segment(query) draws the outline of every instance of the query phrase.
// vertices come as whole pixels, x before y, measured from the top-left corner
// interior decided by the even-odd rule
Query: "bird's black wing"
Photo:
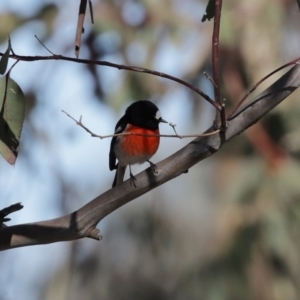
[[[117,137],[113,137],[111,141],[110,151],[109,156],[109,167],[111,171],[117,168],[116,159],[116,157],[114,151],[114,147],[117,140]],[[127,116],[125,115],[117,122],[114,134],[123,132],[127,125]]]

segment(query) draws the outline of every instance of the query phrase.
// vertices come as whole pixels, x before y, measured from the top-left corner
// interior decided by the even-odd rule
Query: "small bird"
[[[131,171],[131,165],[144,163],[145,161],[149,162],[154,172],[156,167],[150,160],[150,159],[156,152],[159,146],[160,138],[159,136],[154,136],[126,135],[119,136],[114,136],[111,141],[109,157],[109,166],[110,170],[117,169],[113,183],[113,187],[122,183],[127,165],[129,165],[131,181],[136,188],[135,179]],[[126,109],[125,114],[117,123],[115,129],[115,134],[122,133],[134,133],[148,135],[159,135],[159,122],[168,123],[161,116],[160,112],[157,106],[148,100],[140,100],[132,104]],[[117,158],[118,163],[115,162]]]

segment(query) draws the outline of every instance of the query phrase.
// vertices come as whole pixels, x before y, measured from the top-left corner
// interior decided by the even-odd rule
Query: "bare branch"
[[[212,58],[213,76],[213,80],[215,88],[214,87],[215,95],[215,101],[221,105],[220,86],[220,77],[219,56],[219,40],[220,22],[221,18],[222,0],[216,0],[215,3],[214,24],[212,40]]]
[[[290,62],[276,69],[268,74],[256,83],[243,97],[238,103],[228,117],[229,118],[235,113],[242,104],[249,96],[250,94],[254,92],[259,85],[267,79],[276,73],[287,67],[297,64],[299,64],[300,60],[300,57],[298,57]]]
[[[33,61],[54,60],[60,60],[73,62],[78,63],[106,66],[119,69],[120,70],[126,70],[136,72],[149,74],[160,77],[168,79],[181,84],[187,87],[195,92],[204,98],[208,102],[216,108],[221,111],[222,107],[201,90],[187,82],[176,77],[160,72],[149,69],[133,66],[129,66],[117,64],[105,61],[100,61],[84,59],[74,58],[55,54],[51,56],[25,56],[13,54],[14,55],[10,55],[10,58],[16,59],[20,61],[25,61],[29,62]],[[3,53],[0,53],[0,56],[3,56]]]
[[[221,110],[216,112],[215,125],[220,126],[223,131],[226,129],[226,121],[225,106],[222,102],[221,95],[220,72],[219,59],[219,38],[220,26],[222,6],[222,0],[215,0],[214,24],[212,40],[212,59],[213,77],[214,87],[215,101],[221,106]]]
[[[216,84],[213,80],[208,74],[208,73],[204,71],[203,74],[214,86],[216,88],[218,88]]]
[[[224,139],[221,139],[221,135],[213,135],[206,137],[199,137],[195,139],[180,150],[156,165],[159,172],[153,174],[151,166],[136,176],[137,188],[132,187],[129,179],[122,184],[103,193],[72,214],[55,219],[36,223],[18,225],[4,228],[0,228],[0,250],[3,250],[30,245],[51,243],[61,241],[68,241],[85,237],[90,237],[96,239],[100,239],[101,237],[96,225],[106,216],[123,205],[174,178],[184,173],[191,167],[200,161],[210,156],[219,150],[223,145],[255,123],[267,113],[297,89],[300,85],[300,65],[296,65],[278,80],[251,102],[251,104],[240,109],[228,122],[228,127],[224,135]],[[207,131],[212,131],[210,127]]]
[[[94,24],[94,20],[93,7],[91,0],[89,0],[89,5],[91,20],[92,24]]]
[[[55,55],[52,51],[49,50],[49,48],[47,48],[43,42],[36,36],[38,35],[34,35],[35,37],[38,41],[50,54]]]
[[[82,116],[80,117],[78,121],[62,109],[63,114],[64,113],[70,118],[75,121],[77,125],[78,125],[91,134],[92,137],[97,137],[101,139],[109,138],[118,136],[133,135],[137,136],[156,137],[161,137],[180,138],[180,139],[184,138],[201,137],[208,136],[216,134],[220,132],[220,130],[216,130],[208,133],[202,134],[200,134],[178,135],[174,127],[176,126],[175,124],[171,123],[168,124],[174,129],[175,135],[160,134],[145,134],[129,132],[117,133],[118,134],[100,135],[96,134],[93,132],[82,123]]]

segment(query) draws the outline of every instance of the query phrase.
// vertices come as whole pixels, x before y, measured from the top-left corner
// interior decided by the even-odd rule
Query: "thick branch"
[[[172,179],[180,175],[197,163],[213,154],[220,149],[222,145],[219,134],[206,137],[200,137],[195,139],[180,150],[164,160],[157,164],[158,174],[154,176],[150,167],[136,176],[138,186],[135,189],[128,180],[121,185],[109,190],[96,198],[72,214],[55,219],[36,223],[19,225],[3,228],[0,229],[0,249],[2,250],[37,244],[43,244],[61,241],[67,241],[85,237],[91,237],[97,239],[101,238],[99,232],[95,227],[103,218],[121,206]],[[228,129],[224,134],[225,136],[222,142],[227,142],[241,133],[256,122],[277,105],[286,98],[300,86],[300,65],[296,65],[272,85],[249,104],[239,110],[228,122]],[[206,131],[212,131],[212,127],[210,129]]]

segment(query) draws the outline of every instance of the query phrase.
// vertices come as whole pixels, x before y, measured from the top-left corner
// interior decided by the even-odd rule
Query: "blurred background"
[[[300,299],[300,134],[300,112],[299,91],[296,92],[260,122],[224,146],[219,153],[193,167],[190,171],[113,212],[98,225],[104,238],[99,243],[91,239],[15,249],[0,253],[0,300],[23,299],[149,299],[192,299],[218,300],[251,299]],[[200,133],[212,125],[215,110],[199,96],[179,84],[157,77],[105,67],[87,65],[54,61],[20,62],[13,70],[11,76],[21,87],[26,95],[27,111],[22,135],[19,156],[14,168],[0,157],[0,208],[22,201],[25,209],[11,215],[12,219],[7,225],[38,221],[58,217],[76,210],[111,187],[114,174],[108,168],[109,139],[101,140],[92,137],[60,111],[64,110],[76,118],[83,117],[83,123],[97,134],[112,134],[117,121],[123,114],[126,107],[135,100],[148,99],[158,104],[164,119],[177,124],[178,133]],[[211,74],[211,38],[213,22],[201,22],[207,2],[198,0],[140,0],[113,0],[109,1],[93,0],[95,22],[93,26],[87,10],[80,58],[109,61],[115,63],[145,67],[173,75],[192,83],[213,97],[212,86],[203,75],[203,70]],[[229,112],[240,98],[261,78],[283,64],[300,56],[300,13],[295,0],[224,0],[221,27],[221,57],[222,91]],[[36,40],[35,35],[54,53],[74,57],[74,47],[79,1],[69,0],[61,1],[0,1],[0,52],[5,52],[9,34],[14,52],[20,55],[52,55]],[[163,139],[159,150],[152,160],[156,163],[178,150],[191,140]],[[265,82],[255,93],[259,93],[279,77],[281,72]],[[162,124],[161,133],[172,134],[172,128]],[[135,175],[149,165],[143,165],[132,168]]]

